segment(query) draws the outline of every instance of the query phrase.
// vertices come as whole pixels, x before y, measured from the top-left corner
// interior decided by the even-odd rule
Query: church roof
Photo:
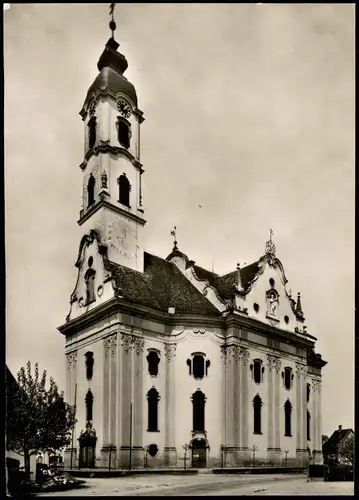
[[[244,267],[239,270],[240,271],[241,283],[243,288],[243,292],[246,292],[250,284],[255,277],[258,271],[258,261],[256,261]],[[238,270],[236,270],[219,277],[220,287],[218,291],[221,295],[220,289],[224,290],[228,290],[232,289],[233,290],[237,283],[238,277]]]
[[[228,299],[232,297],[238,280],[238,270],[236,270],[221,276],[213,272],[207,270],[194,264],[193,269],[198,278],[207,280],[211,286],[215,288],[220,296],[224,299]],[[258,271],[258,261],[257,261],[249,265],[240,269],[240,274],[244,293],[245,292]]]
[[[204,280],[215,289],[221,298],[225,300],[232,299],[239,283],[238,269],[236,270],[221,276],[214,272],[203,268],[195,264],[195,262],[189,259],[187,255],[182,252],[175,245],[175,247],[165,260],[170,262],[173,257],[179,257],[183,258],[186,264],[186,268],[191,267],[194,273],[199,280]],[[251,283],[256,276],[259,269],[259,260],[246,266],[239,270],[240,273],[242,292],[246,294]]]
[[[167,312],[169,307],[174,307],[176,313],[200,314],[215,316],[219,316],[220,312],[207,299],[181,272],[174,264],[152,254],[144,252],[144,272],[142,273],[118,264],[110,263],[112,274],[116,280],[119,290],[119,294],[125,299],[138,304]]]

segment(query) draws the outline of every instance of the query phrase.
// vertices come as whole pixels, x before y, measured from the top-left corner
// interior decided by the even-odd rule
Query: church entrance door
[[[207,444],[205,440],[203,439],[197,439],[192,442],[192,467],[195,468],[206,468],[207,464]]]
[[[89,420],[86,425],[86,431],[84,432],[82,431],[79,438],[78,438],[80,450],[79,463],[79,468],[91,468],[95,467],[95,455],[96,443],[97,439],[95,430],[92,428],[92,424]]]

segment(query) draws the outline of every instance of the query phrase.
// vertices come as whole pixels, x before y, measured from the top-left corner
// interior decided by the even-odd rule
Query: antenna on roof
[[[212,272],[214,272],[214,259],[212,259]]]

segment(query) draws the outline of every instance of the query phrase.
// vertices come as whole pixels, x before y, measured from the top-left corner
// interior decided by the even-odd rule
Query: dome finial
[[[173,251],[178,250],[176,236],[176,226],[174,226],[173,230],[171,230],[170,234],[173,236],[174,240],[174,244]]]
[[[116,29],[116,24],[114,19],[114,15],[115,3],[111,3],[110,6],[110,13],[109,11],[111,18],[111,22],[110,20],[109,26],[112,32],[112,37],[114,40],[114,32]]]
[[[275,251],[276,249],[274,244],[272,240],[273,232],[273,231],[270,227],[269,234],[270,232],[270,237],[268,241],[266,242],[266,246],[265,250],[266,254],[273,255],[271,256],[275,257]]]

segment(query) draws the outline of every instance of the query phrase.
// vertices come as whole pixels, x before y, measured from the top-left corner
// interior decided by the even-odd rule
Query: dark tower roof
[[[122,92],[130,98],[134,103],[136,107],[138,103],[136,91],[132,83],[129,82],[123,74],[129,65],[124,55],[117,51],[119,44],[112,38],[110,38],[107,43],[104,50],[99,59],[97,66],[100,72],[91,86],[88,91],[87,96],[92,92],[94,92],[99,89],[103,89],[107,88],[113,92]]]

